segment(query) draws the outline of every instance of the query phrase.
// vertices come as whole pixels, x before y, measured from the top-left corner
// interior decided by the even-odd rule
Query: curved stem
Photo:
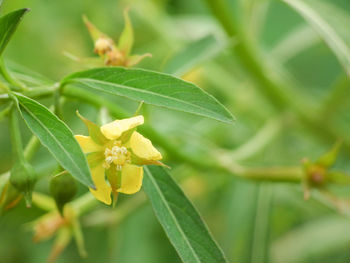
[[[40,143],[39,139],[35,136],[33,135],[30,139],[26,146],[24,150],[24,156],[27,161],[31,160],[34,156],[38,149],[40,145]]]
[[[21,162],[25,162],[25,158],[23,152],[22,140],[20,132],[20,129],[18,121],[18,114],[16,109],[12,109],[10,115],[9,121],[10,121],[11,140],[13,153],[14,159],[19,161]]]
[[[21,83],[12,77],[10,73],[9,73],[3,60],[2,58],[0,61],[0,73],[8,83],[12,85],[21,89],[22,90],[27,90],[27,87],[23,86],[25,85]]]
[[[266,122],[266,123],[252,138],[237,149],[230,153],[229,157],[236,161],[244,160],[252,156],[258,152],[266,146],[282,129],[283,125],[283,120],[280,118],[275,118]]]
[[[254,168],[244,168],[240,171],[238,171],[238,175],[246,179],[251,179],[259,181],[285,182],[300,183],[303,175],[303,171],[301,167],[256,167]]]
[[[211,11],[221,24],[229,37],[235,37],[238,39],[238,43],[233,47],[233,51],[243,66],[260,89],[259,90],[264,97],[279,111],[290,108],[298,117],[306,127],[307,127],[319,137],[328,142],[333,142],[340,138],[344,137],[340,132],[330,125],[324,125],[323,119],[314,113],[307,104],[303,103],[298,96],[291,92],[288,92],[289,85],[274,78],[270,71],[268,71],[267,65],[263,64],[264,59],[255,48],[253,48],[243,31],[239,28],[238,23],[236,23],[229,12],[229,8],[225,4],[223,0],[205,0]],[[344,148],[347,152],[350,156],[350,141],[344,138]]]
[[[26,96],[33,98],[39,98],[53,95],[59,89],[59,85],[60,84],[56,83],[52,86],[40,88],[35,88],[29,89],[22,93]]]

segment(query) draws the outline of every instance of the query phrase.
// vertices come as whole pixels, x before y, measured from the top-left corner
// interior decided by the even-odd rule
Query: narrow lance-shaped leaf
[[[336,6],[332,1],[316,0],[282,0],[298,12],[320,35],[327,44],[332,50],[347,73],[350,77],[350,33],[348,25],[350,24],[350,14]]]
[[[2,54],[11,37],[15,31],[17,27],[23,16],[29,9],[23,8],[25,9],[20,9],[7,14],[1,17],[0,18],[0,55]]]
[[[99,68],[75,73],[63,79],[61,85],[66,87],[62,90],[69,89],[66,84],[74,84],[85,89],[89,89],[103,93],[122,96],[135,100],[158,106],[166,107],[170,109],[182,111],[210,118],[229,123],[233,121],[233,117],[226,108],[213,97],[195,85],[170,75],[141,69],[129,69],[118,67],[113,67],[109,68]]]
[[[154,166],[145,167],[144,189],[150,200],[156,215],[165,232],[181,258],[183,262],[190,263],[198,263],[207,262],[205,263],[227,262],[223,253],[216,243],[213,239],[201,217],[176,183],[162,167]]]
[[[66,124],[59,119],[50,111],[45,107],[37,102],[29,98],[19,94],[14,94],[18,101],[18,106],[23,118],[30,129],[38,138],[43,145],[51,152],[63,168],[67,170],[72,176],[82,183],[90,187],[94,187],[91,177],[90,171],[85,157],[78,143],[75,139],[73,134]]]

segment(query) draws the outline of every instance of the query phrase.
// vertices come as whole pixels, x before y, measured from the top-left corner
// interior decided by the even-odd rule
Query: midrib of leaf
[[[144,90],[123,85],[99,80],[95,80],[82,78],[76,78],[72,80],[71,81],[69,81],[73,83],[79,81],[83,81],[83,83],[91,88],[96,90],[101,91],[115,95],[114,93],[109,91],[89,85],[84,82],[99,83],[104,85],[108,85],[118,87],[124,89],[136,91],[142,93],[153,95],[160,97],[166,98],[166,99],[184,104],[194,107],[201,111],[204,111],[211,114],[219,114],[213,111],[209,111],[205,108],[188,102],[186,101],[171,97],[167,96],[163,94],[155,93],[151,91],[147,90]],[[205,94],[210,97],[215,101],[217,100],[209,94]],[[224,120],[228,121],[227,117],[226,116]],[[128,97],[125,95],[121,95],[119,96]],[[198,114],[203,116],[203,114],[197,113]],[[223,117],[219,119],[223,120]]]
[[[198,256],[192,246],[190,242],[185,234],[182,230],[180,225],[178,224],[176,216],[175,216],[170,207],[165,197],[154,179],[152,174],[148,169],[146,166],[145,168],[150,179],[165,205],[170,215],[179,231],[181,235],[184,239],[197,262],[201,262]]]
[[[27,107],[22,104],[21,103],[21,107],[23,107],[29,115],[30,115],[44,128],[53,139],[66,154],[69,158],[69,159],[73,164],[75,168],[79,171],[80,170],[79,168],[69,154],[65,149],[60,143],[46,126],[33,114],[29,111]],[[49,151],[54,155],[50,149],[48,146]]]
[[[347,47],[345,43],[343,41],[331,27],[309,6],[301,1],[291,0],[282,0],[285,2],[296,9],[307,17],[311,17],[313,18],[311,22],[315,23],[320,28],[316,28],[317,31],[322,31],[326,34],[330,36],[335,40],[331,41],[330,41],[325,38],[322,38],[331,46],[336,46],[337,49],[341,50],[341,51],[345,56],[348,61],[350,61],[350,51]],[[342,64],[348,74],[350,74],[350,68],[344,65],[344,63],[350,64],[343,60],[343,58],[336,50],[335,52],[339,60],[343,62],[340,64]],[[304,18],[308,20],[308,19],[304,17]],[[322,32],[321,33],[323,36]]]

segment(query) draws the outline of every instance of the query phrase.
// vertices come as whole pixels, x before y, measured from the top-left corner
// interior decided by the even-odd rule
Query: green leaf
[[[167,61],[167,63],[164,68],[164,72],[175,75],[180,76],[186,73],[195,67],[202,62],[218,54],[222,47],[218,40],[212,35],[208,35],[192,43],[191,43],[182,50],[176,53],[171,59]]]
[[[12,12],[5,15],[0,18],[0,55],[2,54],[11,37],[15,31],[24,14],[30,10],[26,8],[23,9],[20,9]]]
[[[182,191],[175,182],[163,168],[158,166],[149,166],[144,168],[145,172],[143,187],[151,202],[156,215],[165,232],[181,258],[183,262],[189,263],[196,262],[196,263],[203,262],[211,263],[220,262],[227,262],[223,253],[216,243],[213,239],[202,219],[191,203],[186,197]]]
[[[350,32],[347,26],[344,25],[350,25],[350,14],[330,2],[332,1],[316,0],[282,0],[294,9],[316,30],[331,49],[332,50],[347,73],[350,77]]]
[[[66,124],[59,119],[50,111],[46,107],[31,99],[19,94],[14,94],[19,103],[18,106],[23,118],[30,129],[38,138],[43,145],[51,152],[63,168],[65,169],[76,179],[87,186],[94,187],[91,177],[90,171],[84,154],[81,149],[72,132],[67,126]]]
[[[75,73],[63,79],[61,85],[74,84],[84,88],[108,94],[123,96],[139,101],[143,101],[146,103],[167,108],[186,112],[206,117],[229,123],[233,121],[233,117],[223,105],[219,103],[216,99],[195,85],[170,75],[141,69],[128,69],[120,67],[113,67],[109,68],[99,68]],[[70,87],[64,87],[63,92],[67,89]]]

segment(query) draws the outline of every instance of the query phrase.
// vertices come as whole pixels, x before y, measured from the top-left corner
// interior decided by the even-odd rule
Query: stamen
[[[109,164],[111,164],[112,163],[114,159],[113,156],[110,156],[106,157],[105,161]]]
[[[127,153],[127,151],[126,146],[125,148],[124,146],[120,148],[121,153],[124,155],[128,154]]]
[[[108,148],[106,148],[105,151],[104,155],[106,156],[104,157],[108,157],[111,153],[111,150]]]
[[[121,171],[124,164],[126,163],[130,163],[130,155],[126,147],[123,146],[119,147],[115,142],[112,148],[113,149],[107,148],[105,150],[105,161],[103,165],[105,169],[109,169],[111,164],[114,163],[116,166],[116,170]]]

